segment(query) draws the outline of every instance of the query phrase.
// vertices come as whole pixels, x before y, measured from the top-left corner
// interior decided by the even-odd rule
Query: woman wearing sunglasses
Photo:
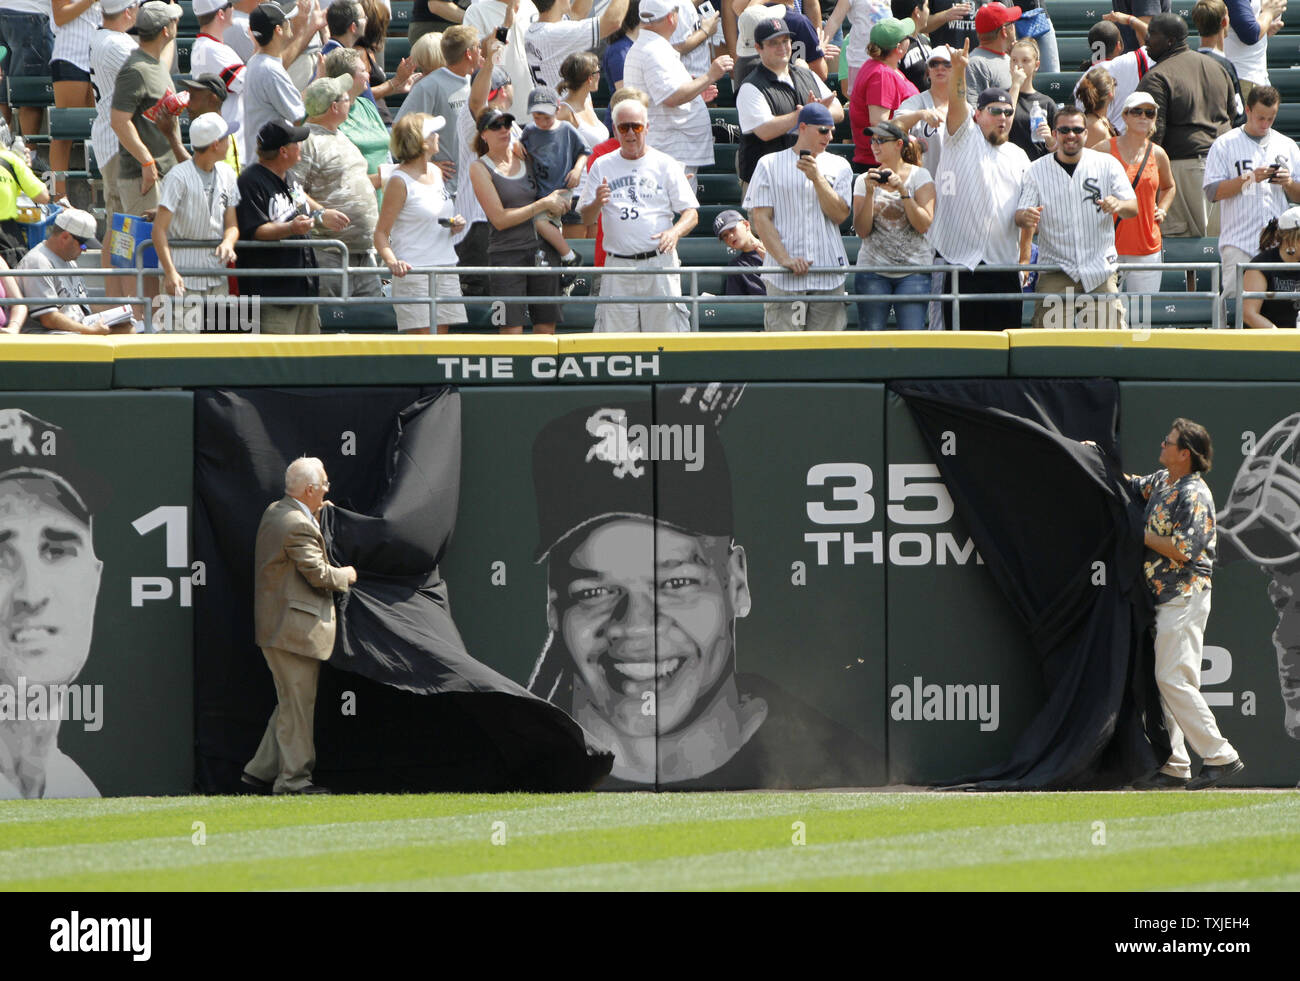
[[[865,295],[902,297],[930,292],[933,252],[924,236],[933,219],[936,195],[931,174],[921,166],[921,145],[893,123],[885,120],[870,129],[872,146],[879,164],[857,178],[853,194],[854,228],[862,240],[854,291]],[[901,302],[897,299],[892,302],[858,302],[859,326],[867,330],[884,330],[891,305],[900,330],[926,330],[928,301]],[[876,273],[870,268],[878,266],[918,266],[916,273]]]
[[[1122,111],[1126,132],[1109,140],[1110,153],[1120,161],[1137,195],[1138,216],[1118,221],[1115,233],[1119,264],[1160,262],[1162,258],[1161,224],[1174,199],[1176,190],[1170,162],[1165,150],[1151,142],[1150,137],[1155,128],[1157,109],[1153,96],[1135,91],[1124,102]],[[1127,294],[1148,294],[1160,290],[1161,270],[1121,271],[1119,289]],[[1137,323],[1136,311],[1129,309],[1129,323]]]
[[[560,255],[537,234],[533,220],[546,211],[558,219],[568,209],[571,192],[560,189],[541,197],[531,164],[515,154],[516,143],[512,135],[513,115],[489,107],[478,116],[475,149],[480,155],[469,170],[474,190],[490,224],[488,248],[491,267],[560,265]],[[502,326],[499,333],[522,334],[526,313],[531,319],[533,332],[553,334],[562,314],[556,300],[561,289],[558,276],[503,273],[491,275],[490,288],[494,296],[534,296],[545,302],[509,303],[505,305],[506,326]]]

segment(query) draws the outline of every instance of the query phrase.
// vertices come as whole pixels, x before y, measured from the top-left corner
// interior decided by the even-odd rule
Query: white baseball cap
[[[425,123],[422,132],[422,137],[426,140],[431,136],[443,129],[446,121],[444,117],[435,115],[430,117]]]
[[[1300,205],[1289,209],[1279,216],[1278,221],[1278,229],[1284,231],[1300,228]]]
[[[215,12],[229,5],[228,0],[193,0],[192,6],[195,17],[201,17]]]
[[[238,124],[229,124],[220,113],[210,112],[201,115],[192,121],[189,130],[189,136],[191,147],[197,150],[211,146],[226,136],[238,131]]]
[[[659,20],[678,9],[677,4],[669,0],[643,0],[639,5],[639,17],[641,22],[647,23]]]
[[[111,16],[121,13],[132,7],[137,6],[139,0],[101,0],[101,10],[103,14]]]
[[[81,239],[89,239],[95,237],[96,229],[96,223],[94,217],[85,211],[69,208],[62,211],[55,217],[54,222],[55,226]]]
[[[1153,108],[1157,108],[1157,104],[1153,97],[1149,94],[1144,92],[1135,91],[1128,96],[1124,101],[1122,105],[1122,111],[1126,112],[1130,109],[1140,106],[1149,106]]]

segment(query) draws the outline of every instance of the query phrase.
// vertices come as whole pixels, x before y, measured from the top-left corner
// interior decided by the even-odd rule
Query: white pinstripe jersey
[[[90,57],[90,69],[92,85],[96,96],[96,113],[92,126],[92,145],[97,163],[101,168],[118,154],[120,147],[119,139],[111,127],[111,110],[117,76],[130,54],[138,48],[133,37],[123,32],[101,28],[92,37]]]
[[[580,20],[563,20],[557,23],[537,21],[528,25],[524,33],[524,44],[529,70],[532,76],[531,84],[525,79],[522,84],[527,90],[542,84],[558,89],[560,81],[559,70],[563,62],[569,55],[596,49],[601,41],[598,18],[595,16]],[[522,83],[516,81],[516,89]]]
[[[173,218],[168,230],[169,241],[190,240],[220,240],[224,233],[225,209],[236,207],[240,199],[236,176],[232,168],[223,162],[217,162],[210,174],[202,174],[192,159],[175,166],[163,178],[160,194],[160,205],[172,212]],[[173,259],[177,267],[222,269],[222,265],[214,254],[215,246],[207,247],[185,247],[173,249]],[[191,273],[182,275],[189,289],[204,290],[219,286],[222,278]]]
[[[648,112],[647,143],[675,159],[685,167],[710,166],[714,161],[714,145],[709,111],[701,96],[673,108],[664,102],[679,89],[693,80],[684,66],[680,55],[665,38],[644,28],[625,57],[624,83],[648,93],[651,103]]]
[[[1029,166],[1028,157],[1022,149],[1008,142],[996,147],[988,143],[972,116],[968,115],[956,132],[946,135],[938,171],[935,175],[936,195],[935,218],[926,236],[940,257],[949,263],[973,270],[981,261],[990,264],[1013,264],[1019,261],[1019,230],[1013,223],[1024,175]]]
[[[1246,171],[1277,164],[1290,171],[1294,180],[1300,173],[1300,149],[1292,139],[1271,128],[1261,140],[1255,140],[1238,127],[1217,138],[1208,150],[1203,181],[1205,186],[1240,177]],[[1239,194],[1221,201],[1219,249],[1229,244],[1252,255],[1259,251],[1259,235],[1266,224],[1291,206],[1280,186],[1266,183],[1251,183]]]
[[[683,42],[692,34],[700,29],[702,20],[692,0],[678,0],[677,14],[678,24],[670,40],[673,46]],[[682,63],[692,78],[706,74],[710,65],[711,41],[707,38],[703,43],[681,57]]]
[[[1033,162],[1026,173],[1018,205],[1020,209],[1042,206],[1043,210],[1037,234],[1040,264],[1061,266],[1067,276],[1082,283],[1085,290],[1092,291],[1116,271],[1117,261],[1113,217],[1100,211],[1096,202],[1110,195],[1122,201],[1136,198],[1122,163],[1108,153],[1085,149],[1071,176],[1052,154]]]
[[[814,267],[849,266],[839,228],[822,211],[812,182],[797,168],[798,152],[793,148],[760,157],[742,206],[750,213],[757,207],[772,207],[775,228],[789,257],[807,259]],[[823,152],[814,158],[819,170],[846,205],[851,202],[853,178],[849,162],[829,152]],[[833,289],[845,283],[845,275],[832,273],[796,275],[789,273],[765,278],[781,289],[790,292]],[[765,265],[769,267],[779,266],[769,253]]]
[[[50,16],[50,22],[54,35],[51,60],[62,60],[68,62],[85,71],[90,71],[90,50],[92,38],[103,22],[99,5],[95,3],[72,21],[60,27],[55,25],[52,12]]]

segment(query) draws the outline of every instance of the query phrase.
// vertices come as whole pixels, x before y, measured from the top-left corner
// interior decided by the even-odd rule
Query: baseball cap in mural
[[[980,7],[975,16],[974,22],[977,35],[989,33],[997,30],[1009,23],[1019,20],[1022,14],[1022,9],[1017,6],[1008,7],[999,2],[992,2]]]
[[[870,43],[885,51],[893,50],[905,39],[916,33],[916,24],[911,18],[900,20],[892,17],[880,20],[871,28],[870,37]]]

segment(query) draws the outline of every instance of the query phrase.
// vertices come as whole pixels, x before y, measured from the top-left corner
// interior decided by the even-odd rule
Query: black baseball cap
[[[223,101],[228,97],[228,90],[226,84],[220,76],[212,73],[206,73],[195,77],[182,80],[182,84],[189,89],[199,91],[209,91]]]
[[[305,141],[311,132],[306,126],[294,126],[284,121],[273,120],[263,125],[257,135],[258,150],[277,150],[290,144]]]
[[[287,18],[282,8],[274,3],[261,3],[249,14],[249,30],[257,41],[262,44],[268,43],[273,35],[276,27],[287,22]]]
[[[481,133],[490,125],[501,119],[505,120],[512,125],[515,121],[514,115],[496,108],[490,108],[480,114],[476,123],[476,131]]]
[[[754,37],[755,43],[763,43],[773,38],[783,36],[792,36],[792,33],[783,19],[777,18],[772,18],[761,22],[754,28]]]

